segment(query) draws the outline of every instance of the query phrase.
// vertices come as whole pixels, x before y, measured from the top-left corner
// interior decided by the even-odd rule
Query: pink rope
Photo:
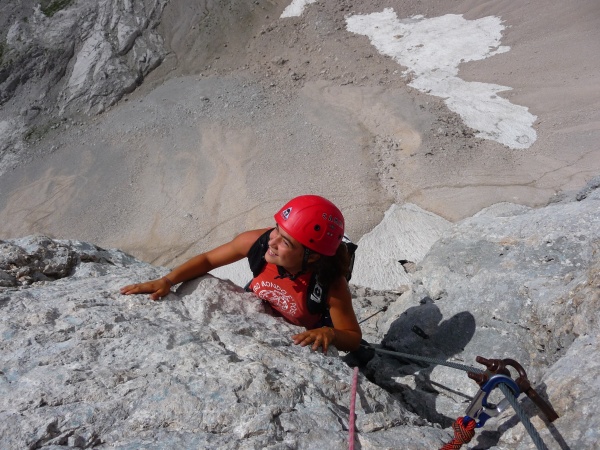
[[[351,395],[350,407],[349,424],[349,450],[354,450],[355,432],[355,402],[357,390],[358,376],[359,371],[358,367],[354,367],[353,378],[352,382]]]

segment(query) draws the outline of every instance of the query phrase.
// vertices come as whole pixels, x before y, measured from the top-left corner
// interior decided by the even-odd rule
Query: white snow
[[[311,4],[316,2],[318,0],[293,0],[291,4],[287,6],[280,17],[281,18],[297,17],[301,15],[306,5]]]
[[[513,104],[496,93],[512,89],[510,87],[487,83],[465,81],[458,77],[459,65],[464,62],[480,60],[509,51],[509,47],[500,45],[503,27],[500,17],[490,16],[475,20],[466,20],[460,15],[450,14],[429,19],[419,16],[400,20],[392,8],[386,8],[381,12],[364,15],[354,15],[346,19],[348,31],[368,36],[372,43],[379,52],[391,57],[400,64],[408,68],[403,74],[413,78],[409,85],[425,93],[444,98],[449,109],[459,114],[468,126],[478,131],[477,137],[494,140],[511,148],[522,149],[529,148],[538,137],[532,126],[537,117],[529,113],[526,107]]]

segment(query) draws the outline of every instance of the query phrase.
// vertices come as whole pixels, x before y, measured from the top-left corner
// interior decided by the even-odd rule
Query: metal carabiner
[[[514,380],[507,376],[498,374],[491,377],[481,388],[470,404],[465,413],[465,421],[471,420],[475,420],[476,424],[476,428],[481,428],[490,417],[495,417],[503,411],[509,406],[508,400],[504,399],[496,405],[488,403],[488,397],[492,390],[496,388],[501,383],[505,383],[517,398],[520,394],[520,389]]]

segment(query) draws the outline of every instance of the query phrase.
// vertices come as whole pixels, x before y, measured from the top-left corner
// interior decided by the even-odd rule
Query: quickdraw
[[[505,375],[494,375],[483,385],[465,412],[465,420],[474,420],[476,423],[476,428],[481,428],[490,417],[495,417],[503,411],[509,406],[508,400],[504,399],[497,405],[492,405],[488,400],[490,393],[501,383],[507,385],[516,397],[520,396],[520,391],[518,385],[509,377]]]
[[[498,405],[494,405],[488,402],[490,393],[501,383],[506,384],[517,398],[520,393],[518,386],[511,378],[505,375],[494,375],[483,385],[466,410],[464,417],[459,417],[453,424],[454,438],[448,443],[443,446],[440,450],[458,450],[462,445],[471,441],[475,434],[475,428],[481,428],[489,418],[496,416],[509,406],[508,400],[504,399]]]
[[[469,377],[477,382],[480,386],[480,390],[467,409],[465,417],[460,417],[453,423],[454,439],[443,446],[440,450],[451,450],[458,449],[474,437],[476,428],[482,427],[488,419],[496,416],[510,405],[514,410],[535,444],[538,450],[548,450],[537,431],[533,426],[517,400],[520,394],[524,393],[534,402],[551,423],[559,417],[550,404],[540,397],[531,385],[522,366],[513,359],[493,359],[489,360],[479,356],[475,358],[477,362],[486,366],[486,371],[453,362],[382,349],[371,345],[361,345],[361,347],[371,348],[377,353],[424,362],[430,364],[442,365],[466,371]],[[496,405],[489,402],[489,395],[495,388],[499,388],[506,398]],[[516,380],[511,379],[511,374],[507,367],[512,367],[518,372],[519,376]]]
[[[515,369],[519,375],[514,382],[515,382],[519,389],[529,397],[551,422],[555,421],[559,416],[549,403],[539,396],[528,380],[527,375],[523,367],[516,361],[512,359],[493,359],[489,360],[479,356],[476,359],[477,362],[486,366],[487,370],[482,374],[478,374],[469,372],[468,376],[473,379],[481,385],[490,375],[497,374],[502,374],[510,376],[510,373],[506,367],[511,367]]]
[[[544,413],[550,422],[554,421],[558,416],[552,407],[542,399],[532,387],[522,366],[512,359],[496,360],[490,360],[477,356],[476,361],[487,366],[486,372],[468,372],[468,376],[480,385],[480,389],[466,410],[465,417],[459,417],[453,425],[454,437],[451,441],[443,446],[440,450],[457,450],[464,444],[469,442],[475,436],[475,428],[481,428],[490,417],[495,417],[507,408],[510,404],[509,395],[513,396],[516,401],[522,392],[526,393]],[[527,418],[515,408],[517,413],[527,429],[539,450],[547,450],[547,448]],[[490,393],[496,388],[500,388],[506,397],[495,406],[488,401]],[[512,379],[507,366],[515,368],[519,374],[517,380]]]

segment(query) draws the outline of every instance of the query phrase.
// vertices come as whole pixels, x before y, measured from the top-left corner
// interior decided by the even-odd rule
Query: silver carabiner
[[[497,416],[509,406],[508,399],[504,399],[496,405],[494,405],[488,402],[489,394],[501,383],[505,383],[517,398],[520,394],[520,389],[513,379],[507,376],[498,374],[491,377],[481,388],[467,408],[465,414],[465,420],[470,419],[475,420],[477,429],[482,427],[489,418]]]

